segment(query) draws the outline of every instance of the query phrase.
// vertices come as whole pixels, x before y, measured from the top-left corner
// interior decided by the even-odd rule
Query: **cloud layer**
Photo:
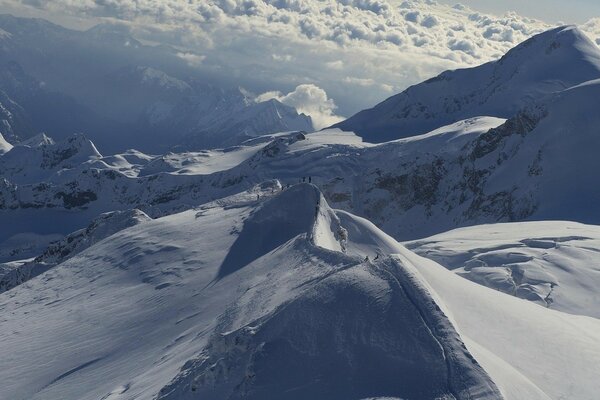
[[[198,1],[176,0],[55,0],[51,2],[0,0],[0,4],[13,3],[13,7],[31,7],[51,15],[71,15],[92,20],[126,24],[138,38],[181,47],[181,58],[213,78],[234,85],[242,85],[255,92],[278,91],[274,96],[289,104],[296,103],[308,113],[308,107],[301,99],[316,98],[318,106],[310,111],[315,119],[335,118],[333,98],[338,106],[338,113],[346,116],[370,106],[396,92],[446,69],[476,65],[499,57],[509,49],[533,34],[549,28],[547,24],[511,13],[500,16],[484,15],[461,5],[449,6],[426,0],[210,0]],[[594,40],[600,40],[600,21],[592,20],[583,26]]]

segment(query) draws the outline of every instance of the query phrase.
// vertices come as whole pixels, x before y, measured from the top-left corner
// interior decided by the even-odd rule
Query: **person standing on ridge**
[[[313,177],[309,176],[308,181],[310,184],[312,182],[312,178]]]

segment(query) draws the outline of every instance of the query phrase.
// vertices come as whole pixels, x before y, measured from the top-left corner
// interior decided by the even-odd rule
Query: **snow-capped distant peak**
[[[55,144],[55,141],[44,133],[42,132],[30,138],[19,143],[18,145],[26,146],[31,147],[35,147]]]

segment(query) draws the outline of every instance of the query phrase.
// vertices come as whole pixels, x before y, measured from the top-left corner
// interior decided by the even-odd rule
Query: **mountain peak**
[[[543,58],[545,63],[551,59],[574,66],[582,62],[588,62],[597,71],[600,67],[600,49],[587,37],[585,33],[575,26],[562,26],[541,33],[530,38],[509,51],[498,61],[499,66],[511,59],[518,59],[523,62],[531,63],[540,61],[533,57]],[[569,73],[569,71],[562,71],[562,73]]]

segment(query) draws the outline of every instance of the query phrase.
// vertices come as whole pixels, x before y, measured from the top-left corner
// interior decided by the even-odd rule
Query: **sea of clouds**
[[[260,95],[260,99],[276,98],[311,115],[319,127],[325,126],[359,110],[373,105],[410,85],[428,78],[444,70],[476,65],[498,58],[508,50],[532,35],[550,28],[549,24],[510,12],[500,16],[484,14],[460,4],[452,6],[429,0],[395,1],[391,0],[64,0],[0,0],[0,4],[15,8],[28,7],[57,18],[69,16],[101,23],[122,24],[141,40],[176,46],[181,49],[180,58],[212,78],[230,85],[241,85]],[[600,19],[596,18],[581,26],[596,43],[600,43]]]

